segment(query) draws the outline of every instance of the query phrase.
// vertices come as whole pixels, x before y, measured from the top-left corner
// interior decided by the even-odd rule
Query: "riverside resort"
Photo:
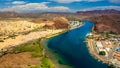
[[[0,68],[120,68],[120,0],[0,0]]]

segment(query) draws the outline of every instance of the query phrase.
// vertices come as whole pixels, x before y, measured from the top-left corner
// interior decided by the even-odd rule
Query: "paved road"
[[[112,58],[114,54],[114,53],[119,45],[120,43],[118,42],[117,41],[115,45],[112,49],[112,53],[111,51],[108,57],[108,59],[112,59]]]
[[[95,40],[93,40],[92,43],[94,49],[96,53],[96,55],[98,51],[97,51],[95,43]]]

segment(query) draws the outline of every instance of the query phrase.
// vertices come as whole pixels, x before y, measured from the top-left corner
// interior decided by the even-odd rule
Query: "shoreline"
[[[56,41],[57,39],[59,39],[59,37],[58,38],[56,38],[53,40],[53,43],[50,44],[53,45],[52,47],[54,47],[54,40]],[[68,43],[65,42],[62,42],[66,44],[64,46],[68,44],[69,45],[69,40]],[[77,56],[78,55],[73,53],[72,55],[76,55]],[[90,65],[91,67],[94,67],[94,65]],[[60,38],[62,38],[62,36],[60,36]],[[93,59],[93,57],[89,57]],[[59,40],[58,41],[57,43],[59,43]],[[70,33],[70,36],[72,33]],[[75,37],[78,37],[75,35]],[[86,60],[82,58],[83,60]],[[94,60],[94,61],[97,61],[97,60]],[[67,38],[66,36],[65,38]],[[60,48],[62,48],[62,46]],[[106,67],[107,65],[105,65]],[[78,35],[81,36],[81,35]],[[73,33],[74,34],[74,32]],[[60,45],[58,44],[60,46]],[[61,50],[63,50],[61,49]],[[88,52],[89,53],[89,51]],[[102,63],[101,64],[102,65]],[[104,65],[103,66],[104,67]],[[91,25],[92,26],[92,25]],[[64,36],[63,37],[64,37]],[[68,36],[69,37],[69,36]],[[73,36],[74,37],[74,36]],[[72,38],[72,37],[71,37]],[[84,41],[83,42],[84,42]],[[56,46],[55,46],[56,47]],[[58,47],[59,48],[59,47]],[[76,48],[75,49],[76,49]],[[66,51],[67,52],[67,51]],[[76,62],[75,62],[76,63]],[[91,63],[92,64],[92,63]],[[99,64],[98,64],[99,65]],[[78,65],[79,66],[79,65]],[[76,67],[77,67],[77,66]]]
[[[60,59],[59,55],[55,52],[54,51],[54,50],[49,49],[47,46],[46,44],[45,49],[45,53],[46,53],[48,58],[51,60],[55,67],[56,68],[74,68],[69,65],[64,64],[60,63]]]
[[[94,51],[94,46],[93,48],[92,41],[87,39],[86,38],[87,43],[86,44],[88,48],[88,50],[92,57],[97,60],[103,62],[101,63],[109,64],[110,61],[106,60],[101,57]]]

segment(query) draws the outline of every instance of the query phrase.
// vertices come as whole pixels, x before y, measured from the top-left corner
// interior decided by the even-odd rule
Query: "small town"
[[[115,33],[111,31],[112,32],[106,33],[100,33],[92,32],[87,35],[87,41],[90,48],[89,48],[92,54],[99,60],[114,66],[116,67],[120,67],[120,35],[118,35]]]
[[[103,63],[109,63],[107,64],[112,65],[116,67],[120,67],[120,35],[116,34],[116,33],[111,31],[109,32],[104,33],[102,32],[100,33],[93,31],[95,29],[93,28],[91,33],[87,34],[87,38],[88,46],[91,48],[89,48],[91,52],[91,54],[95,56],[99,61],[103,61]],[[83,25],[83,23],[79,21],[75,20],[77,21],[70,21],[69,27],[71,28],[69,29],[74,29],[79,27]]]
[[[83,22],[81,22],[77,20],[75,21],[69,21],[69,29],[74,29],[79,27],[83,25]]]

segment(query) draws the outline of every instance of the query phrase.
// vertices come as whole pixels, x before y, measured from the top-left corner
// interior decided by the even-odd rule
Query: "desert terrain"
[[[35,39],[40,39],[46,37],[51,37],[55,35],[65,31],[68,30],[69,25],[69,21],[80,20],[78,21],[87,20],[94,22],[95,23],[94,30],[96,32],[109,32],[111,31],[115,33],[120,34],[120,29],[119,31],[120,23],[120,16],[119,11],[111,10],[107,10],[105,11],[95,11],[70,13],[59,13],[55,12],[51,13],[25,13],[7,12],[0,12],[0,51],[1,49],[0,55],[2,55],[0,58],[0,67],[10,68],[12,66],[16,68],[21,67],[25,68],[36,67],[41,67],[41,65],[44,66],[44,64],[48,64],[47,65],[52,67],[54,66],[51,59],[50,60],[48,55],[47,57],[48,53],[44,56],[44,48],[39,42],[41,41]],[[6,51],[6,48],[11,47],[15,47],[13,46],[18,46],[16,49],[15,52],[6,53],[2,53],[2,51]],[[39,48],[39,44],[41,46],[39,51],[36,51],[36,48],[38,48]],[[14,57],[14,60],[13,60],[9,57]],[[44,63],[44,61],[46,61],[49,63]],[[34,51],[29,51],[30,49]],[[33,58],[30,56],[34,56],[34,58]],[[16,64],[13,66],[14,62]],[[35,46],[36,44],[38,46],[36,47]],[[54,61],[56,62],[57,61],[58,63],[58,60]],[[33,47],[33,49],[30,48]],[[23,61],[24,63],[24,64],[22,63]],[[34,41],[32,40],[36,40]],[[21,45],[19,46],[17,45]],[[37,59],[36,57],[37,55]],[[57,68],[56,66],[55,68]],[[22,57],[19,57],[20,56]],[[8,59],[5,59],[6,58]],[[20,62],[17,62],[18,61]],[[28,62],[29,61],[31,62]]]
[[[58,18],[56,17],[52,19],[54,20],[46,20],[39,18],[33,19],[35,18],[9,18],[0,20],[0,64],[0,68],[18,68],[20,67],[24,68],[41,67],[41,66],[45,67],[46,65],[46,64],[51,67],[53,67],[51,60],[47,57],[44,57],[43,51],[44,47],[43,49],[44,46],[41,44],[39,39],[52,37],[53,36],[67,30],[68,24],[68,20],[64,17],[60,17]],[[11,59],[11,57],[14,57],[14,59]],[[22,52],[21,50],[22,48]],[[56,23],[57,22],[59,23]],[[39,47],[40,46],[42,47]],[[14,50],[15,49],[17,50]],[[47,62],[44,62],[45,61]]]

